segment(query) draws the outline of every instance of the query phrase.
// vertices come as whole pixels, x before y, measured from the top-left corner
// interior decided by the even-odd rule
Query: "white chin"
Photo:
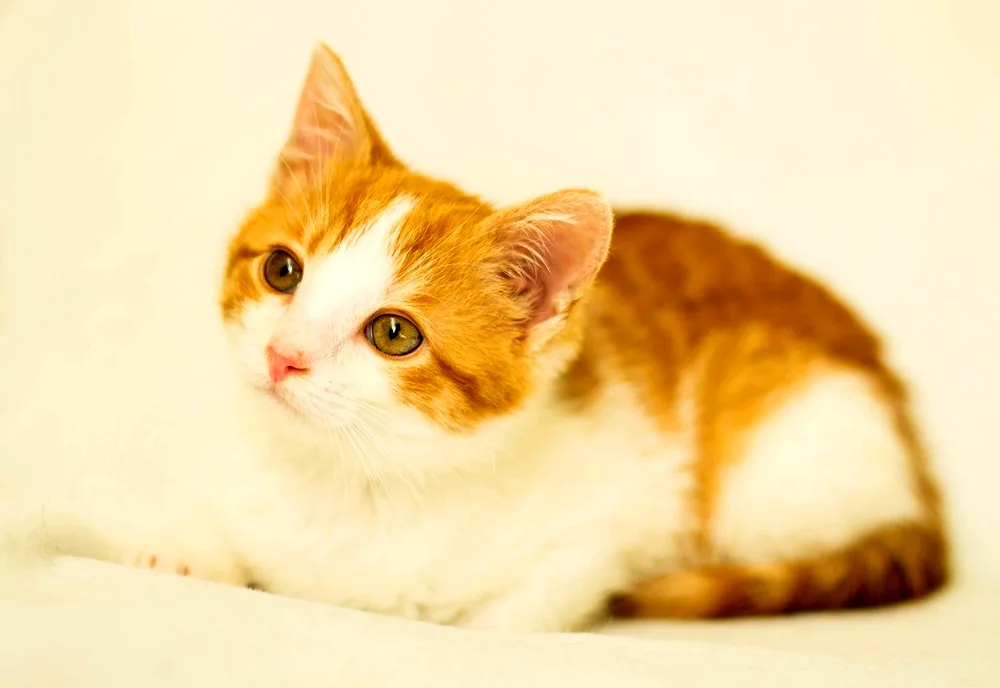
[[[254,386],[257,415],[259,420],[270,425],[288,423],[294,425],[298,431],[308,430],[318,434],[318,438],[329,438],[330,433],[349,424],[351,420],[350,414],[338,409],[324,409],[310,406],[299,401],[295,394],[286,390],[276,391]]]

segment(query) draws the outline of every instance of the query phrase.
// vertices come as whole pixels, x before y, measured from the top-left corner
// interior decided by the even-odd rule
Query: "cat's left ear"
[[[547,195],[523,205],[498,213],[487,221],[498,236],[501,248],[501,276],[525,306],[528,326],[538,325],[566,312],[590,286],[607,257],[614,223],[612,208],[606,199],[594,192],[583,190],[568,190]]]
[[[317,183],[328,170],[329,165],[348,160],[363,164],[396,164],[396,159],[381,137],[358,97],[354,86],[341,60],[329,47],[321,43],[314,49],[307,75],[300,94],[291,132],[281,152],[271,181],[273,187],[284,193]]]

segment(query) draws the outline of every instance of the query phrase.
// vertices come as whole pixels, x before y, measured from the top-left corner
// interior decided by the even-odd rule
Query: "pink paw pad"
[[[190,566],[182,561],[178,561],[156,555],[143,552],[136,555],[130,564],[134,567],[152,570],[184,576],[188,576],[192,573]]]

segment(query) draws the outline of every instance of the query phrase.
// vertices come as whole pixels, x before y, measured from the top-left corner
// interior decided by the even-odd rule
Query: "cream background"
[[[49,509],[76,511],[94,519],[172,519],[163,503],[222,453],[241,450],[229,430],[221,374],[225,356],[213,309],[222,245],[247,206],[256,199],[287,126],[312,45],[322,38],[343,56],[367,105],[401,157],[502,202],[578,184],[603,189],[618,203],[677,207],[723,220],[833,284],[886,334],[893,357],[910,380],[946,491],[962,572],[976,591],[1000,576],[997,428],[1000,417],[1000,272],[995,268],[1000,238],[1000,4],[989,0],[753,1],[569,3],[514,0],[494,4],[453,1],[146,2],[142,0],[0,0],[0,354],[6,365],[0,395],[0,493],[42,495]],[[755,627],[705,636],[816,650],[858,647],[824,626],[815,647],[804,648],[797,624],[767,635]],[[953,609],[947,624],[983,628]],[[966,594],[969,613],[982,605]]]

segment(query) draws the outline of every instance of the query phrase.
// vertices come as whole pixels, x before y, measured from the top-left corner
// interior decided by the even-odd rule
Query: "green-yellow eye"
[[[390,314],[383,314],[374,318],[365,328],[365,334],[369,342],[379,351],[390,356],[404,356],[413,352],[422,344],[423,337],[418,328],[409,320],[401,316]]]

